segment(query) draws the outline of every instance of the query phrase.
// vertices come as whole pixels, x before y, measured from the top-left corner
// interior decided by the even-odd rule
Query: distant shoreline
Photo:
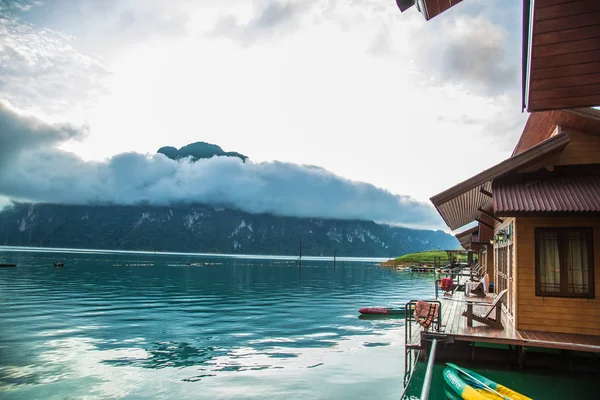
[[[288,260],[294,261],[299,257],[296,255],[264,255],[242,254],[199,253],[175,252],[132,250],[119,250],[97,249],[58,248],[14,246],[0,246],[0,252],[21,252],[44,253],[62,253],[85,254],[127,254],[150,255],[169,255],[184,256],[209,257],[252,259]],[[378,257],[337,257],[336,260],[341,261],[357,261],[379,263],[389,260],[386,258]],[[333,257],[329,256],[303,256],[302,259],[309,261],[333,261]]]

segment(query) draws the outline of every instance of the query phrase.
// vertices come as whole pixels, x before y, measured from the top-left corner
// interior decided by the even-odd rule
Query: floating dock
[[[412,334],[408,336],[407,348],[425,348],[425,342],[441,336],[448,344],[457,341],[502,344],[526,347],[537,347],[600,353],[600,337],[588,335],[544,332],[529,330],[518,330],[504,312],[502,312],[503,329],[495,329],[474,320],[472,328],[467,326],[466,319],[462,314],[465,308],[465,293],[456,291],[451,298],[440,298],[442,315],[440,330],[422,331],[418,325],[413,321]],[[477,305],[473,307],[475,312],[483,312],[484,308]]]

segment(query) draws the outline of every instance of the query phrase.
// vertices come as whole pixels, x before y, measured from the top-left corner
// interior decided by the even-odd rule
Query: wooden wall
[[[528,119],[518,143],[514,150],[513,156],[522,152],[530,148],[551,137],[555,132],[556,127],[560,126],[564,131],[569,132],[572,130],[591,134],[600,135],[600,111],[589,108],[579,109],[550,111],[531,113]]]
[[[583,133],[573,130],[565,130],[571,139],[569,144],[565,148],[556,158],[555,165],[567,165],[600,163],[600,137]]]
[[[600,105],[600,1],[594,0],[536,0],[533,15],[533,37],[530,58],[530,78],[528,111],[535,111]]]
[[[596,335],[600,335],[600,218],[547,218],[517,217],[515,227],[516,253],[517,279],[517,312],[516,319],[517,329]],[[534,231],[535,227],[593,227],[594,259],[595,299],[564,298],[554,297],[543,297],[535,295],[535,248]]]
[[[563,130],[568,134],[571,140],[561,152],[520,170],[519,172],[533,172],[544,167],[548,168],[557,165],[570,165],[593,164],[600,163],[600,136],[593,135],[580,132],[571,129],[567,130]]]

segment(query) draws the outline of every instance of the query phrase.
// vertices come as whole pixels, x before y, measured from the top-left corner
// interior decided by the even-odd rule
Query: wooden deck
[[[503,329],[495,329],[474,320],[472,328],[467,326],[466,317],[461,315],[466,308],[464,292],[455,292],[452,297],[443,297],[439,299],[442,303],[442,325],[440,333],[434,330],[431,334],[443,334],[448,339],[459,341],[506,344],[521,346],[549,348],[593,352],[600,352],[600,336],[594,336],[545,332],[522,330],[517,330],[503,311],[502,315]],[[416,333],[420,331],[420,327],[415,324],[411,343],[414,347],[420,340],[420,335]],[[484,313],[488,308],[480,306],[474,306],[474,311],[478,313]],[[480,301],[476,297],[472,300]],[[486,300],[491,302],[491,297]]]

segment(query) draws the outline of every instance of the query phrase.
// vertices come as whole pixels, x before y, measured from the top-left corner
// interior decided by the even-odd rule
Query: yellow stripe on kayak
[[[495,389],[495,390],[512,400],[532,400],[532,399],[517,392],[498,383]]]
[[[461,395],[464,400],[504,400],[503,398],[487,390],[478,388],[476,389],[471,386],[467,385],[464,389]],[[494,390],[500,393],[504,396],[512,400],[532,400],[532,399],[499,384]]]
[[[461,395],[464,400],[503,400],[502,398],[494,394],[483,389],[476,389],[468,385],[464,389]]]

